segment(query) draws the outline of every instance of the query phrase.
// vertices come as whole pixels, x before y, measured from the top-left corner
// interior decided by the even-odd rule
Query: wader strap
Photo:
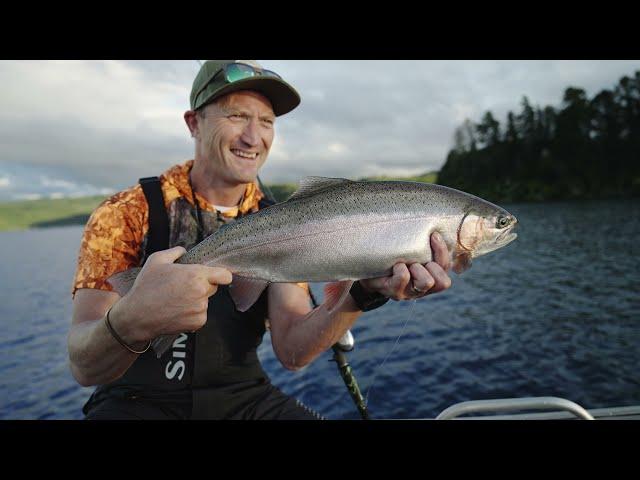
[[[142,188],[149,207],[149,230],[145,254],[145,259],[153,253],[161,250],[165,250],[169,248],[169,221],[167,212],[165,207],[163,193],[162,193],[160,181],[158,177],[146,177],[138,180]]]
[[[265,208],[266,206],[270,206],[278,203],[272,193],[270,189],[263,184],[259,176],[257,176],[257,179],[260,189],[264,195],[263,199],[259,203],[261,208]]]

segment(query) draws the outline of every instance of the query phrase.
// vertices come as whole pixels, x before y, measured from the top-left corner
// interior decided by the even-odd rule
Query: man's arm
[[[71,372],[80,385],[87,386],[108,383],[122,376],[138,356],[123,348],[110,333],[105,325],[104,318],[108,309],[120,299],[119,295],[113,292],[90,289],[80,289],[75,294],[72,322],[68,337],[68,346]],[[128,344],[138,346],[124,330],[112,312],[110,320],[114,328]]]
[[[208,298],[216,292],[219,284],[229,284],[232,278],[231,273],[224,269],[199,265],[182,265],[172,263],[186,251],[183,247],[177,247],[152,254],[138,276],[131,290],[122,299],[117,293],[92,289],[79,289],[75,295],[72,323],[68,337],[68,346],[71,371],[75,379],[83,386],[103,384],[113,381],[122,376],[138,356],[124,348],[111,334],[104,323],[105,316],[110,307],[109,319],[113,328],[126,344],[137,350],[143,349],[151,339],[164,334],[173,334],[200,329],[205,324],[207,316]]]
[[[285,368],[292,370],[297,370],[308,364],[323,352],[332,346],[355,322],[362,313],[358,308],[350,295],[346,296],[345,300],[338,310],[329,315],[321,307],[311,310],[308,293],[295,284],[276,283],[269,286],[269,319],[271,326],[271,337],[275,354]]]
[[[351,296],[347,295],[341,306],[330,314],[323,308],[310,309],[308,294],[296,285],[288,284],[271,284],[269,288],[269,315],[273,348],[277,357],[284,366],[291,370],[297,370],[310,363],[339,340],[362,313]],[[366,291],[379,293],[395,300],[411,300],[442,291],[450,287],[451,281],[447,273],[450,266],[450,257],[443,239],[437,234],[433,234],[430,240],[434,260],[425,265],[415,264],[408,266],[401,263],[395,265],[391,276],[364,280],[360,281]]]

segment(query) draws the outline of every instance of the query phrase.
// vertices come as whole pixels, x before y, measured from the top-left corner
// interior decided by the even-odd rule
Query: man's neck
[[[232,207],[238,205],[242,199],[246,189],[246,184],[230,184],[226,182],[219,176],[208,171],[195,162],[193,167],[190,173],[192,186],[195,192],[202,196],[212,205]]]

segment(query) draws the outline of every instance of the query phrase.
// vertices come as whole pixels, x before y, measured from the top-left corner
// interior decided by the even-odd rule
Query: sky
[[[503,125],[509,110],[518,112],[523,95],[535,106],[560,106],[564,90],[570,86],[584,88],[590,98],[604,88],[612,89],[621,77],[640,70],[639,60],[524,61],[458,60],[452,61],[258,60],[264,67],[276,71],[299,91],[303,101],[296,110],[276,119],[276,139],[260,177],[267,183],[297,182],[306,175],[352,178],[377,175],[412,175],[440,169],[453,143],[454,130],[467,118],[477,123],[488,109]],[[136,61],[31,61],[0,61],[0,201],[44,197],[78,196],[113,192],[134,184],[139,177],[159,175],[169,167],[192,158],[194,148],[182,115],[189,107],[190,88],[200,66],[196,60]]]

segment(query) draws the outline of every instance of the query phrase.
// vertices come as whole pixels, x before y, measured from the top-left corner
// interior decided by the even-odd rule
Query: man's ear
[[[198,133],[198,123],[197,114],[194,110],[189,110],[184,113],[184,119],[186,124],[189,129],[191,136],[195,138]]]

